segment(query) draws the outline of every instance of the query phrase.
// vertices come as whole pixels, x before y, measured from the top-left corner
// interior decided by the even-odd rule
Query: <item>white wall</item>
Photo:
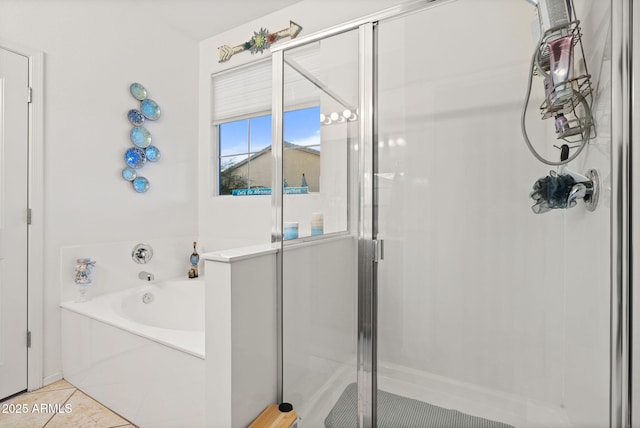
[[[569,210],[564,217],[565,245],[563,257],[565,269],[565,335],[566,345],[564,383],[564,404],[570,413],[575,426],[589,426],[606,425],[608,416],[605,412],[605,403],[609,398],[609,357],[610,323],[609,312],[611,271],[615,267],[610,265],[611,215],[611,87],[612,83],[611,44],[611,7],[609,2],[595,2],[583,0],[575,4],[584,34],[584,44],[588,68],[593,77],[595,95],[593,108],[597,129],[597,138],[591,141],[586,153],[574,162],[573,169],[583,172],[594,167],[600,174],[602,190],[600,206],[593,214],[582,210]]]
[[[246,427],[269,405],[277,401],[277,351],[276,254],[269,244],[260,248],[249,248],[228,252],[207,253],[203,255],[209,273],[206,277],[207,292],[205,298],[205,334],[206,376],[205,399],[208,404],[206,412],[206,427]]]
[[[88,296],[92,298],[100,295],[121,291],[125,289],[142,285],[141,280],[138,275],[143,271],[153,274],[153,282],[158,282],[188,277],[188,272],[191,267],[189,257],[195,237],[180,236],[172,238],[160,238],[144,239],[144,243],[150,246],[153,252],[151,259],[146,264],[137,264],[132,257],[133,248],[141,241],[137,240],[67,246],[61,247],[59,253],[60,274],[59,278],[60,290],[60,301],[65,302],[78,299],[78,288],[74,281],[76,259],[90,256],[96,263],[93,270],[93,280],[87,291]],[[203,271],[203,263],[200,263],[200,272]]]
[[[44,135],[45,176],[44,321],[44,371],[45,383],[60,375],[60,254],[61,246],[149,239],[160,237],[197,236],[197,139],[198,43],[160,20],[146,19],[143,10],[132,8],[128,2],[99,1],[95,2],[61,1],[8,2],[0,2],[0,40],[12,41],[45,53]],[[123,153],[130,145],[126,112],[137,105],[127,90],[131,82],[139,82],[146,86],[150,98],[159,102],[163,117],[147,126],[162,154],[159,163],[145,166],[140,172],[150,180],[151,188],[146,195],[136,194],[119,174],[124,166]]]

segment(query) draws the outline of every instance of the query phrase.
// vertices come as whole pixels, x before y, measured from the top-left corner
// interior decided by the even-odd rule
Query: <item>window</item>
[[[266,115],[224,123],[218,126],[219,144],[219,195],[230,195],[234,189],[265,187],[271,187],[270,153],[271,141],[271,115]]]
[[[272,165],[271,144],[271,115],[262,115],[244,119],[225,122],[217,125],[218,147],[219,195],[230,195],[237,189],[271,188],[271,169]],[[291,187],[307,187],[309,192],[319,192],[320,158],[320,114],[319,107],[309,107],[285,112],[284,143],[285,152],[283,170],[284,185]]]

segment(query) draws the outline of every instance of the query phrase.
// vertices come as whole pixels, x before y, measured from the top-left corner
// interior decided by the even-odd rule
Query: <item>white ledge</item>
[[[202,254],[203,260],[231,263],[237,261],[256,257],[277,252],[279,249],[271,244],[261,244],[258,245],[221,250]]]
[[[200,256],[205,260],[210,261],[229,263],[257,257],[269,254],[277,253],[280,249],[279,244],[260,244],[258,245],[221,250],[204,253]],[[342,232],[320,237],[306,237],[286,242],[284,250],[292,250],[304,247],[326,244],[337,241],[347,239],[353,239],[353,236]]]

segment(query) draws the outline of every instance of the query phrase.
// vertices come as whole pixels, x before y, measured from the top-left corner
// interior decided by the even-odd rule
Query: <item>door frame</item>
[[[29,104],[28,121],[28,207],[31,211],[31,222],[28,228],[28,235],[27,239],[28,251],[27,291],[28,295],[27,309],[27,328],[31,335],[31,344],[27,349],[27,387],[30,392],[43,386],[44,363],[43,356],[43,343],[44,273],[44,175],[44,134],[43,130],[44,118],[44,53],[40,51],[5,40],[0,38],[0,47],[28,58],[28,79],[31,90],[31,100]]]

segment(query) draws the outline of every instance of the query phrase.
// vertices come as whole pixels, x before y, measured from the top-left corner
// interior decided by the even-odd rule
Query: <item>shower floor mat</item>
[[[448,409],[383,391],[378,391],[378,403],[378,428],[515,428],[510,425],[466,414],[452,409]],[[324,422],[326,428],[357,428],[357,387],[356,382],[348,385],[326,418]]]

